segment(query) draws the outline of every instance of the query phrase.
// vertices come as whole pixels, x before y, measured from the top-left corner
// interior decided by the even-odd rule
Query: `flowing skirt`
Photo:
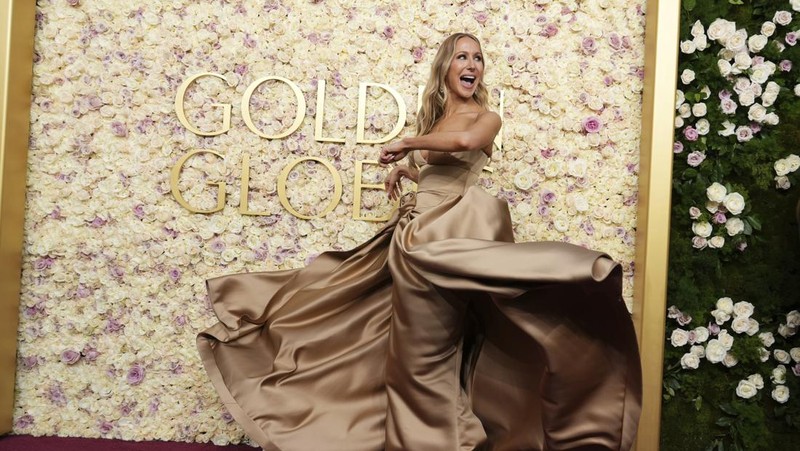
[[[303,269],[230,275],[208,280],[208,290],[219,322],[198,335],[197,344],[206,369],[225,406],[253,440],[266,450],[449,450],[630,449],[635,437],[641,402],[641,372],[634,328],[621,296],[621,268],[604,254],[561,242],[515,243],[506,204],[473,186],[463,195],[446,195],[429,203],[423,198],[405,202],[386,226],[367,242],[348,252],[325,252]]]

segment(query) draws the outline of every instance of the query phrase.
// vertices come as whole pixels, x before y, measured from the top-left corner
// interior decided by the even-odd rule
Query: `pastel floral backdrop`
[[[466,30],[481,37],[488,62],[487,80],[495,109],[504,95],[503,150],[497,150],[482,185],[510,203],[518,240],[563,240],[606,251],[625,266],[625,300],[631,299],[643,47],[644,1],[600,0],[590,2],[538,0],[426,2],[266,1],[154,1],[130,3],[107,0],[38,0],[28,197],[14,432],[19,433],[236,443],[246,439],[209,385],[195,349],[195,334],[215,321],[205,296],[205,278],[233,272],[300,267],[323,250],[349,248],[371,236],[381,224],[353,219],[355,161],[376,158],[380,145],[356,144],[358,83],[379,82],[394,87],[408,107],[404,134],[413,131],[418,86],[423,85],[437,45],[451,32]],[[303,221],[288,213],[276,195],[280,172],[296,158],[309,156],[329,162],[341,178],[344,189],[340,203],[325,217]],[[305,118],[296,132],[280,139],[263,139],[245,125],[240,104],[248,85],[267,75],[286,77],[298,87],[306,103]],[[286,177],[287,196],[294,208],[312,217],[333,199],[331,174],[321,163],[300,163]],[[298,103],[285,83],[268,82],[256,89],[248,104],[255,127],[266,134],[286,130],[298,112]],[[371,89],[366,100],[366,138],[386,136],[397,119],[397,104],[381,89]],[[232,105],[230,130],[215,137],[196,136],[177,120],[174,102],[179,86],[191,76],[207,71],[222,77],[204,77],[186,91],[187,120],[204,133],[222,128],[224,104]],[[216,206],[217,182],[226,184],[225,208],[213,214],[195,214],[179,205],[170,188],[170,173],[180,158],[197,149],[216,152],[190,157],[177,182],[183,197],[198,210]],[[316,91],[320,79],[326,81],[324,136],[345,139],[344,144],[315,141]],[[361,213],[378,217],[391,208],[382,192],[365,189]],[[240,186],[245,153],[250,158],[249,209],[260,215],[240,214]],[[380,183],[384,173],[369,164],[363,182]]]
[[[800,243],[795,210],[798,202],[800,95],[800,46],[796,45],[800,23],[800,0],[738,0],[682,1],[681,37],[675,127],[672,230],[670,252],[665,374],[661,449],[666,450],[771,450],[797,442],[800,432],[800,341],[796,335],[800,322]]]

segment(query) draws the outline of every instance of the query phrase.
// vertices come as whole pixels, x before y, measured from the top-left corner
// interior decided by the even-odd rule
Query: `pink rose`
[[[72,350],[66,350],[61,353],[60,358],[61,362],[70,365],[72,365],[76,363],[80,360],[81,356],[79,352]]]
[[[695,167],[699,166],[705,159],[705,155],[701,152],[697,151],[692,151],[687,157],[687,162],[690,166]]]
[[[791,71],[792,66],[792,62],[789,60],[783,60],[779,63],[779,67],[781,71],[787,72]]]
[[[603,125],[602,121],[599,117],[595,116],[590,116],[582,120],[582,125],[585,132],[590,133],[595,133],[599,132]]]
[[[676,141],[673,146],[673,150],[675,154],[677,154],[682,153],[684,149],[684,145],[679,141]]]
[[[688,127],[684,128],[683,133],[685,137],[688,141],[695,141],[699,138],[699,134],[695,128],[691,126],[686,126]]]

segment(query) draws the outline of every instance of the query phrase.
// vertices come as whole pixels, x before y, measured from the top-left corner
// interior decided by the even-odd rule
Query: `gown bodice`
[[[420,167],[415,211],[421,212],[440,204],[450,198],[463,195],[468,189],[476,184],[483,168],[488,160],[486,154],[480,150],[461,152],[429,152],[426,161],[419,152],[412,152],[412,163]]]

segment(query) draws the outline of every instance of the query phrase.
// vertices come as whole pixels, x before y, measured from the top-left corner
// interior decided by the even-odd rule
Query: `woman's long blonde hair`
[[[480,41],[474,35],[467,33],[455,33],[446,38],[438,50],[433,62],[429,78],[423,93],[422,105],[417,115],[416,126],[416,132],[417,136],[428,134],[444,113],[444,109],[447,98],[446,76],[455,53],[456,43],[460,38],[465,37],[473,39],[481,49]],[[474,100],[482,107],[486,107],[488,103],[488,92],[482,77],[473,96]]]

